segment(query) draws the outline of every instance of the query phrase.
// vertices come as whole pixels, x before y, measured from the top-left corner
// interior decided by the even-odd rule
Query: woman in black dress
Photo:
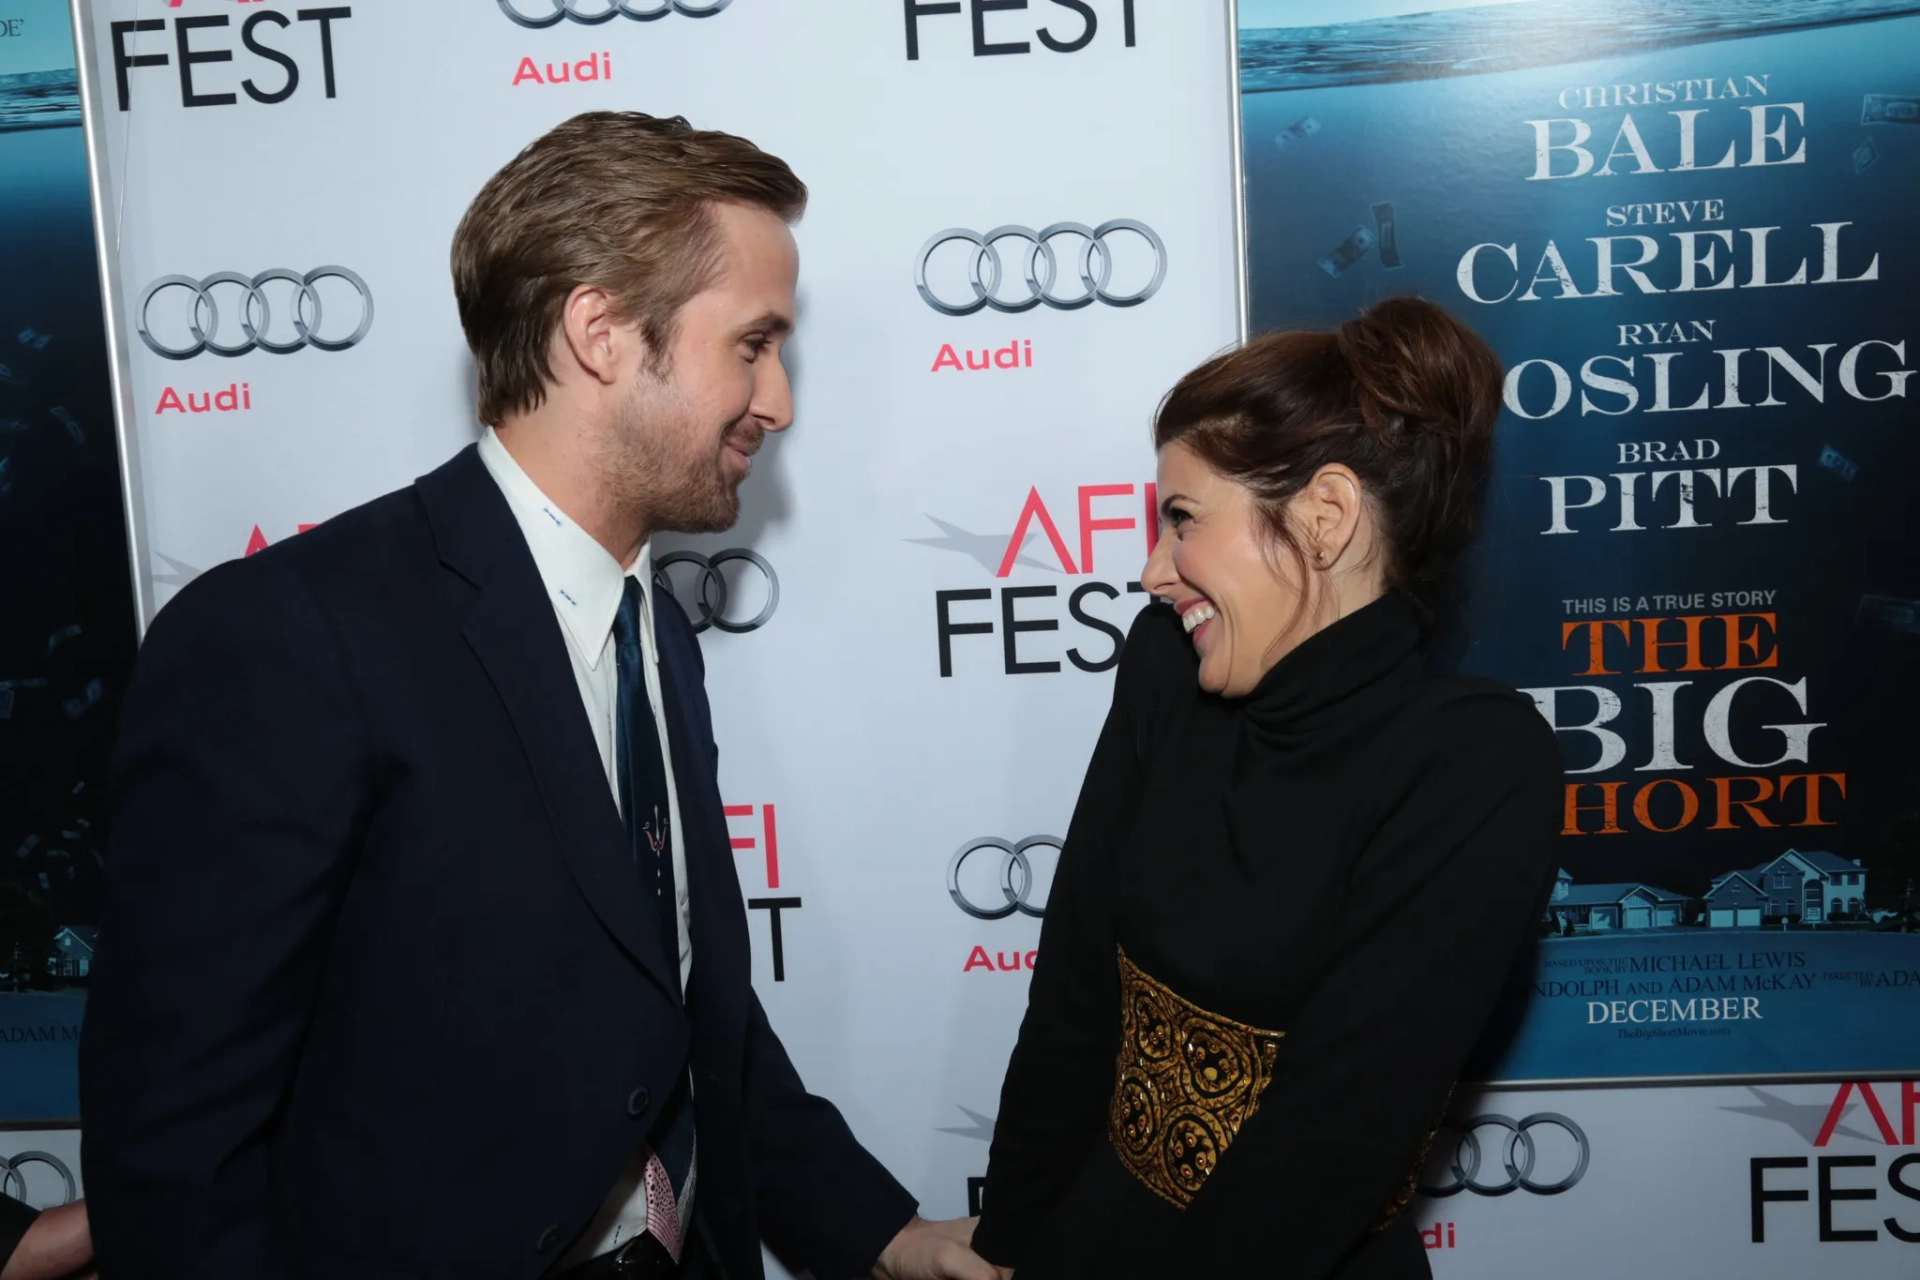
[[[1027,1011],[1005,1081],[975,1249],[1018,1279],[1271,1276],[1297,1280],[1410,1280],[1431,1274],[1414,1224],[1402,1215],[1459,1070],[1537,921],[1551,885],[1561,783],[1556,740],[1528,700],[1491,681],[1430,675],[1421,650],[1431,594],[1474,529],[1499,406],[1501,367],[1486,343],[1431,303],[1395,298],[1331,332],[1268,334],[1191,372],[1169,394],[1156,420],[1162,529],[1142,582],[1171,605],[1145,609],[1126,640],[1112,705],[1075,810],[1047,911]]]

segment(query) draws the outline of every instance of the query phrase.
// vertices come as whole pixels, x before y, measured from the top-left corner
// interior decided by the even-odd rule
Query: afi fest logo
[[[298,8],[290,14],[269,8],[254,9],[233,29],[234,16],[224,13],[117,21],[109,24],[119,111],[131,110],[136,84],[144,94],[177,92],[182,108],[223,107],[238,104],[242,95],[252,103],[270,106],[286,102],[317,81],[325,99],[337,97],[336,38],[354,11],[350,5]],[[135,78],[133,71],[168,67],[174,74]],[[168,9],[181,9],[183,0],[168,0]]]
[[[975,533],[934,515],[927,517],[940,535],[905,539],[914,544],[957,554],[973,561],[997,585],[944,588],[933,592],[939,676],[951,679],[963,665],[968,674],[1051,674],[1063,671],[1062,658],[1078,670],[1097,674],[1115,667],[1126,630],[1143,599],[1129,605],[1122,598],[1145,595],[1136,575],[1158,538],[1157,485],[1148,483],[1082,484],[1071,490],[1050,490],[1053,502],[1035,485],[1013,515],[1011,531]],[[1068,581],[1001,585],[1018,569],[1062,577]],[[1059,641],[1040,638],[1063,630],[1062,603],[1073,642],[1062,652]],[[998,636],[997,656],[988,642],[970,637]],[[1096,577],[1096,552],[1109,568]],[[1116,542],[1115,535],[1131,532],[1130,539]]]
[[[1907,1244],[1920,1243],[1920,1203],[1920,1181],[1920,1151],[1916,1151],[1916,1117],[1920,1112],[1920,1084],[1912,1080],[1882,1083],[1859,1080],[1838,1083],[1830,1100],[1803,1104],[1753,1087],[1756,1105],[1722,1108],[1782,1124],[1797,1133],[1813,1154],[1751,1157],[1748,1174],[1752,1243],[1763,1244],[1787,1234],[1803,1239],[1811,1234],[1821,1243],[1895,1241]]]
[[[749,910],[766,912],[768,916],[771,965],[774,981],[786,981],[783,912],[800,910],[803,904],[801,896],[777,894],[782,886],[776,809],[772,803],[723,805],[729,831],[731,848],[736,851],[750,851],[760,855],[756,863],[742,878],[744,885],[755,885],[763,879],[769,894],[745,898]]]
[[[970,28],[972,57],[1028,55],[1035,52],[1035,44],[1055,54],[1074,54],[1100,43],[1113,46],[1115,33],[1125,48],[1135,48],[1137,41],[1135,0],[1049,0],[1045,9],[1035,0],[1031,8],[1043,11],[1045,25],[1033,26],[1034,15],[994,17],[996,11],[1029,10],[1028,0],[904,0],[906,60],[921,60],[924,20],[932,18],[958,19],[964,11],[971,22],[950,21],[929,27],[928,51],[941,54],[957,54],[969,47],[966,42]]]
[[[242,555],[243,558],[251,556],[267,548],[270,544],[260,525],[256,524],[253,528]],[[303,533],[315,527],[315,523],[302,523],[297,525],[295,533]]]

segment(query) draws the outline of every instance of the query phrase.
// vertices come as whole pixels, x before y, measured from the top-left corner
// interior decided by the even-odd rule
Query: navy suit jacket
[[[690,625],[669,594],[659,592],[656,631],[686,852],[694,959],[684,1010],[668,992],[669,953],[649,912],[545,587],[504,498],[471,447],[413,485],[193,582],[154,621],[127,694],[112,772],[116,814],[106,857],[107,898],[81,1045],[84,1172],[101,1273],[117,1280],[472,1280],[539,1276],[587,1225],[647,1134],[685,1062],[692,1071],[700,1152],[696,1208],[730,1278],[761,1277],[760,1237],[825,1280],[866,1274],[915,1201],[857,1142],[832,1104],[806,1092],[751,987],[747,923],[721,804],[702,660]]]

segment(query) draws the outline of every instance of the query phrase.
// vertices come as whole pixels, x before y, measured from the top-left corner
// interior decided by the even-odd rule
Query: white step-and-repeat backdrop
[[[788,159],[814,192],[803,224],[796,429],[769,444],[734,532],[676,544],[662,563],[703,634],[734,842],[755,930],[756,983],[801,1070],[938,1217],[974,1204],[1058,847],[1108,695],[1117,642],[1144,598],[1135,583],[1152,535],[1150,415],[1180,373],[1235,340],[1240,315],[1230,6],[1189,0],[352,0],[78,0],[97,162],[148,614],[194,575],[414,479],[473,439],[472,378],[445,266],[450,235],[470,196],[520,145],[583,109],[637,109],[741,133]],[[1508,1093],[1469,1101],[1435,1165],[1421,1221],[1441,1276],[1810,1274],[1826,1239],[1878,1239],[1844,1252],[1856,1275],[1895,1276],[1920,1221],[1911,1093],[1883,1084],[1836,1100],[1834,1086]]]

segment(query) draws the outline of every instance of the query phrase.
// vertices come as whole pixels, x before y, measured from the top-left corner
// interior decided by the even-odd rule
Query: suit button
[[[537,1253],[544,1254],[552,1250],[558,1242],[560,1237],[560,1227],[555,1223],[546,1228],[541,1234],[534,1247]]]
[[[638,1118],[647,1111],[650,1103],[650,1093],[644,1086],[635,1089],[629,1096],[627,1103],[627,1109],[631,1117]]]

